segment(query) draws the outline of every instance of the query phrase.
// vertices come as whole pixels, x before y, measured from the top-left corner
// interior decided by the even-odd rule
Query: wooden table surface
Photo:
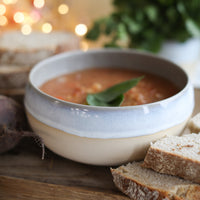
[[[100,200],[115,200],[113,199],[127,200],[128,198],[116,189],[112,181],[112,178],[109,167],[92,166],[78,163],[61,157],[46,149],[44,161],[41,159],[42,155],[42,149],[38,142],[31,138],[24,138],[17,147],[10,151],[0,155],[0,200],[46,200],[62,200],[66,199],[79,200],[88,200],[93,199]],[[194,114],[200,112],[200,89],[195,89],[195,99],[196,103],[194,111]]]

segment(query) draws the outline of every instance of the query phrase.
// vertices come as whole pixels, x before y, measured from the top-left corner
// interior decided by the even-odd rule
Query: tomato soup
[[[86,104],[86,98],[87,94],[96,93],[104,90],[118,83],[137,77],[144,76],[144,78],[134,87],[124,94],[124,100],[121,106],[127,106],[140,105],[155,102],[169,97],[175,94],[179,91],[177,87],[173,84],[167,80],[158,76],[142,72],[131,70],[126,69],[110,68],[91,68],[86,70],[78,71],[73,73],[67,74],[62,75],[46,82],[40,87],[42,91],[54,97],[70,102],[81,104]]]

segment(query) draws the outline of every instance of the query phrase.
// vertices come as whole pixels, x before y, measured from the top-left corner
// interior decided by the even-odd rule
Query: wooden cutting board
[[[45,158],[44,160],[41,159],[42,155],[42,150],[38,142],[30,138],[24,138],[16,148],[10,151],[0,155],[0,200],[26,200],[24,199],[33,200],[62,200],[66,199],[79,200],[86,200],[90,199],[103,200],[127,200],[130,199],[117,190],[113,183],[109,167],[94,166],[82,164],[63,158],[46,149]],[[194,110],[194,114],[200,112],[200,90],[195,89],[195,97],[196,105]]]

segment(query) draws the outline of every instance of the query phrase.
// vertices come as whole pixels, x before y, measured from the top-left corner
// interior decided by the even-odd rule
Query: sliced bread
[[[25,66],[12,65],[4,64],[0,64],[0,90],[5,89],[3,90],[17,89],[24,88],[28,80],[28,75],[31,69],[31,67]]]
[[[155,170],[156,172],[174,175],[181,177],[185,179],[190,180],[196,183],[200,183],[200,134],[196,134],[192,133],[194,134],[189,134],[181,136],[170,136],[159,140],[151,144],[148,150],[144,160],[143,166]],[[200,200],[200,195],[199,198]]]
[[[158,173],[150,169],[142,167],[140,162],[133,162],[115,169],[110,169],[113,176],[113,180],[116,186],[120,190],[134,200],[200,200],[200,185],[194,184],[189,181],[184,180],[177,177]]]
[[[197,114],[189,120],[188,127],[189,128],[191,132],[196,133],[200,133],[200,113]]]
[[[77,49],[79,49],[79,41],[78,37],[71,33],[66,32],[62,31],[55,31],[48,34],[40,32],[34,31],[29,35],[24,35],[19,31],[7,31],[0,34],[0,64],[7,64],[26,65],[33,66],[38,62],[48,57],[61,52]]]

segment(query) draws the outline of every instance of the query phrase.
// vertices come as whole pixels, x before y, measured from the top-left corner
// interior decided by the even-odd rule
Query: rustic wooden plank
[[[61,157],[55,154],[48,150],[46,150],[45,160],[41,160],[41,148],[31,139],[24,139],[19,145],[18,147],[11,151],[4,154],[0,155],[0,175],[3,175],[29,179],[37,181],[58,184],[76,186],[85,186],[103,189],[107,189],[116,190],[112,181],[112,177],[110,172],[109,167],[103,167],[87,165],[72,161]]]
[[[0,199],[4,200],[42,200],[46,199],[51,200],[62,200],[67,199],[86,200],[94,200],[92,199],[99,200],[103,200],[101,199],[108,200],[128,200],[129,198],[120,193],[118,194],[113,194],[112,191],[105,190],[103,191],[97,191],[86,188],[74,187],[44,183],[39,182],[35,181],[16,178],[3,176],[0,176]]]

